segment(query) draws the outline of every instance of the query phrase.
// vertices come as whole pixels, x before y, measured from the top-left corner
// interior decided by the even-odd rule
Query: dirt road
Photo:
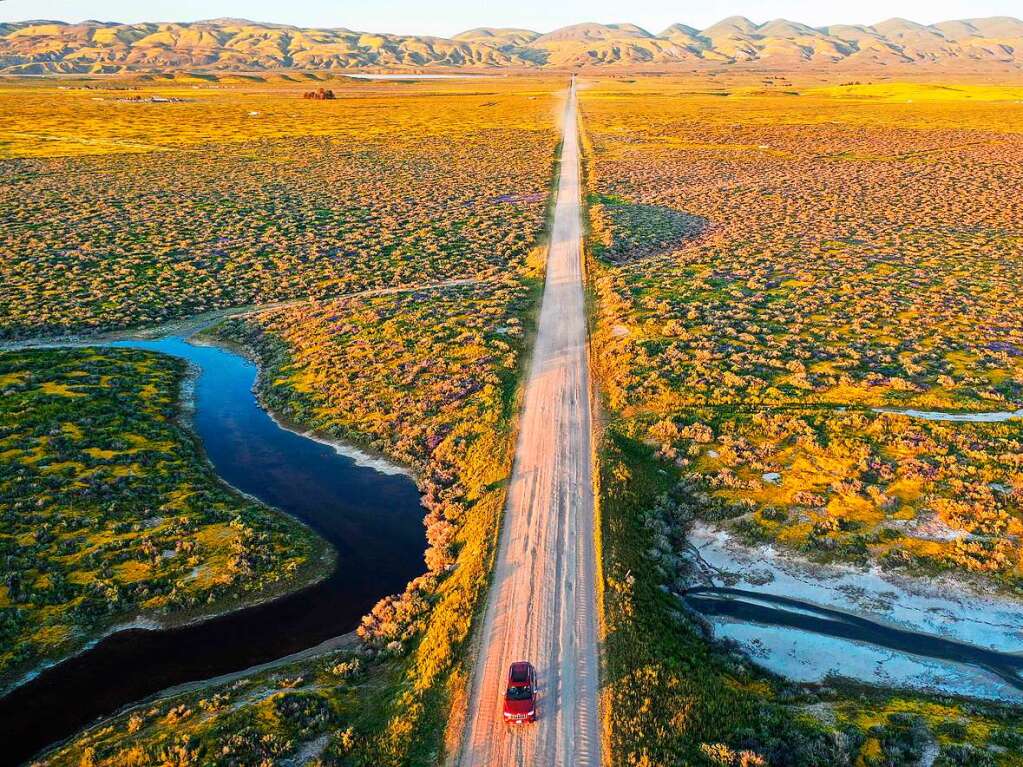
[[[491,591],[485,615],[459,763],[460,767],[503,767],[510,764],[543,767],[589,767],[601,763],[600,722],[598,707],[598,625],[595,585],[596,571],[587,339],[582,270],[578,138],[574,84],[565,111],[563,151],[545,287],[531,369],[526,387],[515,461]],[[510,728],[502,720],[502,697],[509,665],[516,660],[530,660],[538,670],[538,723]]]

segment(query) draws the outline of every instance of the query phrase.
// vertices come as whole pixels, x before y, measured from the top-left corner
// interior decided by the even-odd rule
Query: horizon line
[[[50,23],[72,26],[92,23],[108,25],[129,26],[144,24],[167,24],[188,25],[232,21],[264,26],[288,27],[298,29],[313,29],[390,35],[400,37],[414,37],[446,39],[475,30],[507,30],[524,31],[542,35],[578,26],[593,25],[612,28],[628,24],[656,38],[661,32],[654,33],[645,27],[628,21],[610,22],[584,21],[557,27],[545,32],[533,28],[517,26],[493,26],[477,25],[462,29],[447,36],[427,33],[404,33],[352,28],[344,26],[306,25],[274,21],[265,21],[233,16],[218,16],[186,21],[162,20],[134,21],[129,22],[88,18],[77,21],[49,18],[31,18],[20,20],[0,21],[0,25],[9,24]],[[816,26],[785,17],[774,17],[759,23],[744,15],[732,14],[702,28],[679,21],[671,22],[662,32],[675,25],[682,25],[701,33],[729,20],[746,21],[758,29],[774,22],[784,22],[802,25],[816,31],[823,31],[837,26],[873,29],[878,25],[893,21],[906,22],[925,28],[933,28],[938,24],[953,22],[967,22],[1002,19],[1016,21],[1023,21],[1020,17],[1007,15],[977,16],[944,19],[927,24],[905,17],[893,16],[872,23],[852,22],[837,22]]]

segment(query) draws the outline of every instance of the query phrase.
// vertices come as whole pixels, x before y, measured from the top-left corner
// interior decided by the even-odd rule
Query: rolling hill
[[[578,24],[543,34],[524,29],[478,28],[447,38],[368,33],[341,28],[317,29],[224,18],[190,23],[141,23],[30,21],[0,23],[0,74],[91,74],[180,70],[229,71],[386,69],[399,71],[429,68],[574,68],[608,66],[685,66],[750,64],[778,68],[813,64],[854,69],[902,66],[916,66],[970,70],[1023,68],[1023,21],[1007,17],[947,21],[927,26],[903,19],[891,19],[872,26],[844,25],[813,27],[779,18],[759,25],[743,17],[729,17],[701,31],[678,22],[656,35],[632,24]]]

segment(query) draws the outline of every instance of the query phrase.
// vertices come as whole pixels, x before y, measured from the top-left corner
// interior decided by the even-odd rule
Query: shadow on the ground
[[[698,237],[708,229],[710,223],[707,219],[662,206],[632,203],[617,197],[602,195],[591,195],[589,213],[592,230],[595,255],[613,263],[622,263],[669,253],[687,241]]]

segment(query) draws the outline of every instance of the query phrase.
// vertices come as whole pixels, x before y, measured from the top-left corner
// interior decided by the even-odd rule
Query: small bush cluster
[[[309,100],[333,100],[336,98],[333,89],[325,89],[321,87],[318,90],[303,92],[303,98]]]

